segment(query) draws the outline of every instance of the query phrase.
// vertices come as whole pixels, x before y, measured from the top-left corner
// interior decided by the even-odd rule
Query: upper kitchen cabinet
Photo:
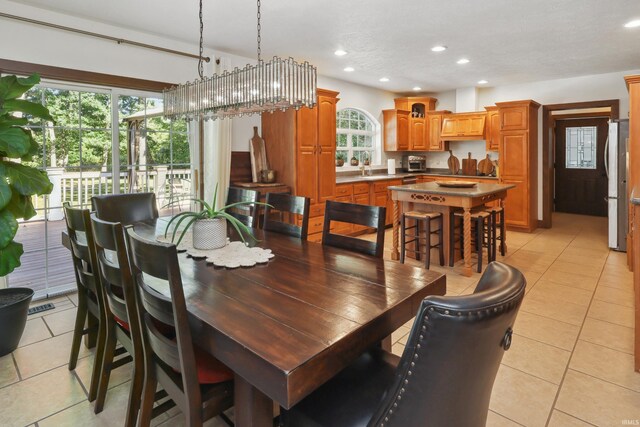
[[[434,110],[437,99],[429,97],[405,97],[401,98],[394,98],[395,109],[409,111],[414,114],[411,116],[420,116],[424,117],[426,112],[429,111]]]
[[[501,129],[500,122],[500,115],[497,106],[484,107],[487,112],[485,126],[486,151],[499,151],[500,141],[500,133]]]
[[[262,114],[262,135],[266,143],[267,157],[271,168],[278,173],[278,181],[292,188],[292,194],[309,197],[312,205],[311,212],[321,213],[325,201],[334,197],[335,187],[336,114],[337,92],[321,89],[317,89],[317,104],[313,109],[303,108],[297,111],[291,109]]]
[[[443,140],[455,141],[456,140],[466,140],[475,139],[480,140],[484,139],[486,113],[457,113],[449,116],[445,116],[443,121],[441,135],[440,135]]]
[[[409,150],[410,122],[410,112],[405,110],[383,110],[383,120],[384,132],[383,136],[384,142],[384,151],[405,151]]]
[[[517,185],[514,189],[508,191],[505,203],[505,223],[510,228],[530,232],[537,228],[537,178],[538,112],[540,104],[530,100],[496,103],[500,122],[499,143],[499,160],[500,182]]]
[[[429,97],[404,97],[394,99],[395,109],[383,111],[384,123],[384,151],[425,151],[429,149],[429,137],[427,113],[435,108],[437,99]]]
[[[429,111],[426,113],[427,119],[427,133],[428,151],[444,151],[448,149],[448,145],[441,137],[443,122],[445,115],[452,113],[447,110],[442,110],[438,111]]]

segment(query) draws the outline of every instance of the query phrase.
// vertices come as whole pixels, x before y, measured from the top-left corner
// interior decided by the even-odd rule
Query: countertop
[[[369,176],[354,175],[344,176],[339,176],[335,179],[337,184],[343,184],[359,182],[376,181],[396,179],[400,179],[408,177],[427,176],[461,178],[496,180],[497,182],[498,177],[471,175],[452,175],[451,173],[441,172],[433,172],[430,171],[426,172],[399,172],[393,175],[384,173],[382,174],[376,174]]]
[[[510,189],[515,188],[515,185],[509,184],[485,183],[479,183],[474,186],[475,187],[465,188],[442,187],[434,182],[428,182],[424,183],[396,186],[389,186],[387,190],[404,191],[418,193],[471,197],[480,197],[491,194]]]

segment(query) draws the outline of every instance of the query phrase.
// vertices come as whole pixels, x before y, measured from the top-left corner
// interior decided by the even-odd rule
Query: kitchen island
[[[391,193],[391,197],[393,201],[393,240],[392,259],[399,260],[399,231],[400,217],[403,212],[411,210],[441,212],[443,217],[445,256],[448,262],[449,250],[449,212],[456,208],[463,208],[464,262],[464,273],[467,277],[472,275],[471,255],[471,210],[476,207],[482,206],[488,203],[496,201],[505,209],[504,200],[507,196],[507,190],[514,188],[514,184],[478,183],[473,187],[467,188],[459,188],[443,187],[434,182],[427,182],[423,183],[395,186],[387,188]],[[503,244],[506,244],[506,236],[503,236]]]

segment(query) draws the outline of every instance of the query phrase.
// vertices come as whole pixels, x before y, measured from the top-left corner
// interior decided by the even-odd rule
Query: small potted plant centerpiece
[[[337,152],[336,157],[336,166],[341,167],[343,166],[345,162],[347,157],[344,153],[345,152]]]
[[[172,240],[176,245],[180,244],[189,228],[193,227],[192,233],[193,237],[193,247],[196,249],[206,250],[215,249],[223,247],[227,244],[227,223],[231,224],[237,232],[242,241],[246,243],[245,234],[255,240],[248,227],[235,217],[226,212],[227,209],[251,205],[261,205],[266,206],[266,203],[259,202],[243,201],[230,204],[219,209],[216,208],[218,186],[216,185],[211,205],[202,199],[190,199],[203,208],[198,211],[186,211],[178,214],[171,218],[165,230],[165,238],[169,234],[171,226],[173,223]],[[184,223],[184,228],[179,227]],[[178,238],[176,242],[176,235]]]
[[[29,118],[37,118],[50,122],[54,122],[48,111],[43,105],[19,98],[40,81],[39,75],[34,74],[27,78],[19,78],[14,75],[0,76],[0,281],[6,281],[5,277],[21,265],[20,259],[24,251],[21,243],[13,241],[19,227],[18,219],[28,220],[36,215],[31,196],[51,193],[53,186],[45,172],[23,163],[30,161],[39,150],[39,145],[34,139],[29,128]],[[10,353],[17,347],[25,327],[28,308],[34,293],[30,288],[6,288],[0,290],[0,357]]]
[[[359,161],[354,155],[350,160],[350,165],[353,166],[357,166],[359,165]]]
[[[363,165],[365,166],[369,166],[370,164],[369,154],[366,151],[364,154],[363,161]]]

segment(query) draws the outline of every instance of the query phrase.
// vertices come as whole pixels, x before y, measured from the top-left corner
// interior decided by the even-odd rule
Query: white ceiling
[[[628,29],[622,25],[632,19],[640,19],[640,0],[634,0],[341,0],[262,0],[262,56],[289,56],[316,64],[319,74],[396,92],[406,92],[416,85],[429,92],[473,86],[482,78],[494,86],[635,69],[640,67],[640,28]],[[198,44],[198,0],[20,0],[20,3]],[[246,0],[204,0],[205,43],[208,47],[251,58],[256,57],[256,3]],[[440,43],[449,47],[444,53],[432,53],[429,48]],[[332,53],[340,47],[349,54],[340,58]],[[462,56],[472,61],[465,65],[455,64]],[[355,67],[355,72],[347,73],[342,70],[347,66]],[[386,84],[377,80],[384,76],[391,78]]]

